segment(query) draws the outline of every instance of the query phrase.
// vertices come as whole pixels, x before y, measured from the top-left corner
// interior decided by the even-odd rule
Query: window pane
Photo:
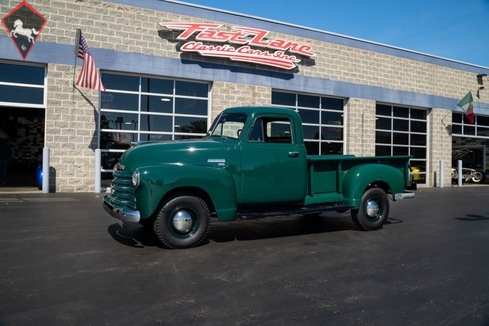
[[[290,122],[288,121],[281,120],[279,121],[269,121],[265,127],[266,132],[268,137],[292,137],[291,133]]]
[[[414,132],[419,132],[426,133],[426,122],[418,121],[411,121],[411,131]]]
[[[174,100],[176,101],[175,112],[176,113],[196,115],[207,115],[208,109],[208,100],[193,99],[177,98]]]
[[[380,143],[391,144],[391,133],[389,132],[383,132],[377,131],[376,134],[376,143]]]
[[[341,99],[337,99],[321,97],[321,108],[323,109],[334,110],[343,111],[343,100]]]
[[[391,115],[391,106],[383,105],[378,104],[377,106],[376,104],[376,115],[392,116]]]
[[[475,128],[476,127],[472,126],[465,125],[463,129],[464,136],[465,135],[475,135]]]
[[[409,147],[393,147],[393,155],[409,155]]]
[[[140,136],[140,141],[165,141],[172,140],[172,136],[168,134],[153,134],[141,133]]]
[[[343,140],[343,128],[329,127],[323,127],[321,128],[322,132],[322,135],[328,140]]]
[[[393,121],[389,118],[382,118],[378,117],[376,121],[376,129],[392,130],[391,129],[391,121]]]
[[[107,89],[113,89],[131,91],[139,91],[139,77],[126,76],[122,75],[102,74],[102,81],[104,85]]]
[[[426,146],[426,135],[411,134],[410,136],[411,141],[410,144],[413,145],[417,145]]]
[[[141,98],[141,111],[148,112],[168,113],[172,113],[173,111],[173,102],[171,98],[169,98],[169,101],[163,101],[161,100],[161,96],[152,96],[142,95]]]
[[[172,116],[153,115],[145,114],[141,114],[140,127],[140,131],[161,131],[172,132],[172,127],[173,121]]]
[[[419,158],[424,159],[426,158],[426,148],[411,147],[410,150],[411,155],[415,158]]]
[[[172,80],[157,79],[147,78],[141,78],[141,91],[144,92],[159,93],[173,95],[173,89],[174,81]]]
[[[264,141],[263,130],[263,119],[259,118],[254,122],[253,127],[248,137],[248,140],[255,142],[262,142]]]
[[[296,104],[296,94],[290,93],[272,92],[272,104],[277,105],[294,106],[295,108]]]
[[[477,121],[477,125],[480,126],[484,126],[489,127],[489,117],[485,116],[476,116],[477,120],[475,121]]]
[[[409,116],[409,109],[404,107],[398,107],[394,106],[393,109],[393,116],[395,117],[399,117],[408,118]]]
[[[409,134],[405,133],[394,133],[393,136],[393,143],[396,144],[401,144],[408,145],[409,143]]]
[[[462,126],[460,125],[452,125],[452,134],[462,134]]]
[[[318,155],[320,154],[319,149],[320,146],[319,141],[305,141],[305,145],[307,154],[310,155]]]
[[[100,118],[100,125],[101,129],[127,130],[137,130],[138,124],[138,114],[123,113],[117,112],[118,113],[112,112],[102,112]]]
[[[45,67],[35,67],[31,66],[0,63],[0,81],[4,82],[17,83],[31,84],[38,85],[44,85]],[[0,94],[2,93],[0,90]]]
[[[38,104],[43,104],[44,92],[43,88],[35,88],[12,86],[8,86],[0,85],[0,101],[9,102],[21,103]]]
[[[453,112],[452,115],[452,122],[455,123],[462,123],[462,114]]]
[[[305,125],[304,127],[303,125],[304,138],[306,139],[324,139],[324,135],[320,138],[319,127],[317,126],[309,126]]]
[[[320,149],[322,155],[327,154],[342,154],[343,152],[343,144],[341,143],[334,143],[322,142],[320,143],[321,149],[321,151]]]
[[[391,147],[389,146],[378,146],[378,145],[374,148],[376,148],[376,152],[375,155],[378,156],[390,156],[391,154]]]
[[[489,128],[487,128],[477,127],[477,135],[480,136],[489,136]]]
[[[321,99],[317,96],[303,95],[299,94],[298,97],[298,106],[301,107],[319,108],[319,99]]]
[[[427,111],[425,110],[415,109],[411,109],[411,118],[413,119],[426,120],[426,115]]]
[[[115,131],[113,132],[100,132],[100,149],[120,149],[129,148],[130,143],[137,140],[137,134],[133,133]]]
[[[138,111],[139,107],[138,102],[138,95],[134,94],[111,93],[105,95],[112,95],[112,101],[103,104],[103,109],[108,109],[127,110]]]
[[[176,90],[175,91],[176,95],[182,95],[196,97],[207,97],[208,95],[208,84],[190,82],[182,81],[177,81],[176,80],[175,85]]]
[[[303,108],[299,109],[299,114],[303,123],[316,123],[316,125],[319,121],[319,110],[312,110],[302,109]]]
[[[175,119],[175,132],[198,133],[204,133],[204,135],[207,131],[207,121],[206,119],[202,119],[190,117],[182,117],[176,116]]]
[[[393,130],[402,131],[409,131],[409,122],[410,121],[406,120],[393,119]]]
[[[322,111],[321,114],[321,122],[322,124],[335,125],[343,125],[343,114],[339,112],[334,112]]]
[[[411,159],[410,161],[410,165],[414,167],[415,166],[420,168],[422,172],[423,171],[426,171],[426,161]]]

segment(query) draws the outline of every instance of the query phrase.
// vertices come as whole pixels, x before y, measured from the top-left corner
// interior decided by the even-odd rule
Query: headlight
[[[137,169],[133,172],[132,177],[132,181],[133,185],[137,188],[139,186],[140,182],[140,173],[138,169]]]

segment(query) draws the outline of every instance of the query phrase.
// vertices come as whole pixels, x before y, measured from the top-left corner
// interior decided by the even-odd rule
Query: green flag
[[[457,105],[457,107],[461,108],[465,113],[466,118],[468,119],[470,123],[474,123],[473,103],[473,99],[472,94],[470,91]]]

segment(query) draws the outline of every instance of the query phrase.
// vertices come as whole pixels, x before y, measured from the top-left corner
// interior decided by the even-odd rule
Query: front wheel
[[[483,173],[479,171],[476,171],[472,177],[472,182],[475,183],[481,183],[484,181],[484,177],[485,178]]]
[[[388,217],[390,208],[389,204],[389,200],[386,193],[381,188],[370,188],[363,194],[361,202],[360,209],[351,209],[351,216],[354,223],[362,230],[373,230],[381,228],[385,221]]]
[[[210,214],[209,209],[205,201],[198,197],[187,195],[181,195],[173,198],[166,202],[154,221],[154,230],[155,234],[162,243],[168,247],[173,249],[178,248],[184,248],[195,247],[203,241],[209,232],[210,222]]]

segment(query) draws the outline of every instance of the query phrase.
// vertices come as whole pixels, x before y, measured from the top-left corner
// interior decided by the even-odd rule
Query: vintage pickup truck
[[[301,214],[311,218],[325,211],[345,212],[350,209],[353,221],[360,230],[373,230],[381,228],[389,213],[389,195],[393,201],[413,197],[415,193],[406,191],[411,189],[409,156],[357,157],[353,155],[308,155],[304,144],[302,123],[299,113],[291,109],[272,107],[236,107],[226,109],[216,118],[206,136],[200,139],[160,142],[137,143],[125,151],[116,165],[110,191],[104,198],[103,206],[110,215],[125,222],[137,222],[153,229],[158,239],[169,248],[188,248],[200,244],[208,234],[212,216],[221,221],[251,218]]]

